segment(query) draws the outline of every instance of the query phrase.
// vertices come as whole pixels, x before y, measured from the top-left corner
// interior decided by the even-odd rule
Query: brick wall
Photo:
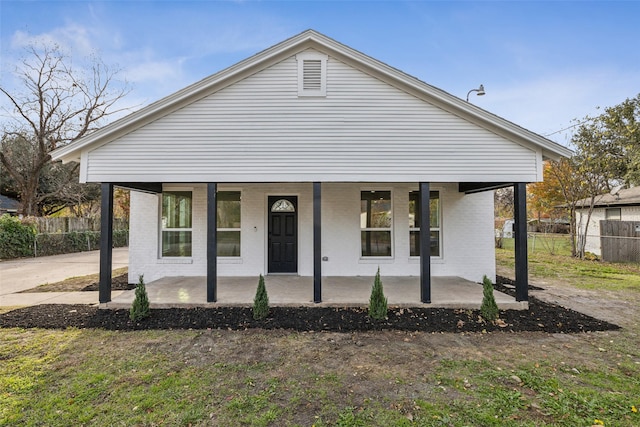
[[[408,192],[417,189],[416,184],[376,184],[325,183],[322,187],[322,256],[328,259],[322,262],[323,276],[373,275],[380,265],[382,275],[419,275],[419,259],[409,255]],[[493,193],[488,192],[465,196],[457,191],[457,184],[432,184],[431,189],[440,191],[442,210],[442,257],[432,259],[432,275],[437,276],[459,276],[478,282],[484,274],[495,279],[495,263],[493,233]],[[219,185],[219,190],[242,190],[242,211],[241,258],[218,258],[218,272],[219,276],[256,276],[267,271],[267,196],[272,195],[294,195],[298,197],[298,274],[310,277],[313,273],[312,183],[296,184],[253,184]],[[144,273],[147,282],[165,276],[206,276],[206,185],[165,187],[165,189],[193,190],[193,257],[185,259],[160,259],[158,246],[159,234],[159,196],[133,192],[131,198],[130,281],[137,281],[138,274]],[[393,257],[389,259],[363,259],[360,255],[360,190],[392,190],[393,206]]]

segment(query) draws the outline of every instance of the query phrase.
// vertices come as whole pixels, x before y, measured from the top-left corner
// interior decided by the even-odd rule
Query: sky
[[[133,108],[147,105],[301,32],[312,29],[458,97],[465,99],[469,90],[484,84],[486,96],[470,95],[470,102],[519,125],[564,145],[568,145],[574,121],[602,113],[604,107],[613,106],[640,93],[640,1],[220,1],[24,1],[2,0],[0,4],[0,85],[9,90],[19,90],[12,73],[30,43],[42,41],[57,43],[79,67],[91,55],[97,55],[106,63],[120,68],[120,78],[128,81],[133,91],[123,101]],[[0,105],[8,105],[3,96]]]

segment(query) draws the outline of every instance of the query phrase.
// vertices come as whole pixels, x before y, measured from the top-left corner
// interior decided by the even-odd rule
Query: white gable
[[[421,99],[330,56],[326,64],[326,95],[319,97],[300,96],[297,55],[292,56],[99,147],[83,152],[82,179],[91,182],[281,182],[341,181],[440,182],[478,181],[527,182],[541,180],[542,150],[532,145],[521,145]]]

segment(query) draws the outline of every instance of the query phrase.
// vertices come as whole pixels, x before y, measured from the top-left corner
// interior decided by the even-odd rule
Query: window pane
[[[420,231],[410,231],[410,256],[420,256]],[[430,248],[431,256],[440,256],[440,250],[439,231],[430,231]]]
[[[440,236],[440,232],[438,231],[431,231],[430,234],[430,248],[431,256],[440,256],[440,242],[439,238]]]
[[[409,194],[409,228],[420,228],[419,220],[420,222],[419,211],[419,191],[411,191]]]
[[[361,228],[391,228],[392,219],[391,204],[391,191],[361,191]]]
[[[440,205],[437,191],[432,193],[430,196],[430,227],[436,228],[440,227],[439,221],[440,215]]]
[[[240,246],[240,231],[217,231],[217,255],[221,257],[238,257],[241,255]]]
[[[176,191],[176,192],[163,192],[162,215],[162,228],[192,228],[192,218],[191,207],[192,203],[191,198],[191,192]]]
[[[606,220],[621,220],[621,208],[607,208],[605,211],[605,216]]]
[[[420,228],[419,220],[420,222],[420,202],[419,191],[411,191],[409,194],[409,228]],[[440,209],[439,196],[439,191],[430,191],[430,226],[434,228],[439,228]]]
[[[190,257],[192,254],[192,231],[162,231],[162,256],[173,257],[171,256],[182,257]]]
[[[362,256],[391,256],[391,231],[361,231],[361,240]]]
[[[217,228],[241,228],[241,211],[240,192],[218,192],[217,205]]]

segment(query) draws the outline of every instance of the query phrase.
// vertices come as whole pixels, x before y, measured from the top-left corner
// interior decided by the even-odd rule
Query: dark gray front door
[[[268,273],[297,273],[297,196],[268,196]]]

